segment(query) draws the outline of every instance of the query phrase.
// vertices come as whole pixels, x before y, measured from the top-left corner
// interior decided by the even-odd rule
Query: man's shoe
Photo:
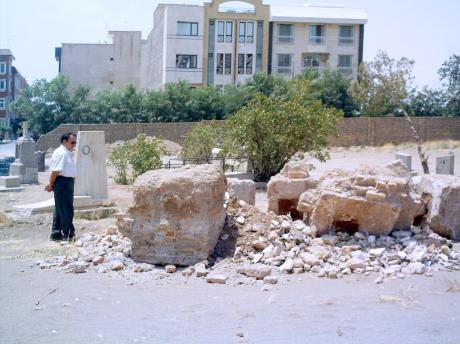
[[[63,240],[63,238],[61,234],[51,234],[50,236],[50,240],[53,241],[59,241]]]
[[[62,241],[66,241],[70,243],[71,242],[75,242],[75,235],[70,235],[68,236],[64,236],[62,237]]]

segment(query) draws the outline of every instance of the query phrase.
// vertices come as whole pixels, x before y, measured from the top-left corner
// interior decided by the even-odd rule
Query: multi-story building
[[[161,89],[165,84],[185,80],[193,86],[239,84],[259,71],[291,78],[306,69],[336,69],[355,78],[363,55],[364,24],[368,21],[362,10],[333,7],[276,7],[262,4],[262,0],[247,0],[234,5],[234,1],[214,0],[201,6],[193,5],[160,4],[155,10],[153,28],[146,40],[142,40],[139,32],[114,32],[112,43],[91,45],[85,44],[63,44],[61,48],[56,48],[56,57],[59,62],[60,73],[69,77],[72,85],[82,84],[98,89],[107,87],[122,88],[129,82],[143,89]]]
[[[0,126],[5,127],[9,127],[12,120],[16,119],[16,114],[11,110],[9,106],[17,97],[21,95],[26,85],[26,80],[13,65],[13,60],[15,59],[12,53],[9,49],[0,49]]]

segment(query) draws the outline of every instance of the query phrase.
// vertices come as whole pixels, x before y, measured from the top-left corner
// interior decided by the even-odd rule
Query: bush
[[[127,143],[123,143],[113,149],[109,156],[109,161],[115,169],[115,177],[114,179],[117,184],[128,185],[130,182],[128,175],[129,167],[129,155],[130,157],[129,144]]]
[[[147,140],[146,135],[141,134],[133,141],[129,145],[130,156],[128,160],[130,164],[133,171],[133,179],[140,175],[150,170],[157,169],[162,167],[161,154],[165,154],[164,149],[159,139],[155,138]]]
[[[215,122],[213,122],[210,124],[200,123],[193,128],[187,136],[183,144],[181,155],[184,158],[190,158],[194,157],[201,158],[209,163],[209,160],[212,156],[212,149],[218,146],[217,139],[217,128]]]
[[[224,129],[224,148],[225,152],[239,153],[240,156],[245,155],[250,159],[257,181],[266,181],[272,176],[279,172],[285,163],[298,151],[309,151],[317,158],[323,161],[327,156],[326,150],[329,135],[336,132],[336,123],[343,115],[342,111],[332,108],[327,108],[319,101],[312,102],[309,98],[310,82],[302,80],[289,81],[288,88],[288,97],[271,97],[258,93],[254,97],[249,103],[226,122]]]
[[[150,170],[157,169],[162,167],[161,155],[166,153],[160,139],[154,138],[147,139],[146,135],[140,134],[135,140],[124,143],[114,148],[109,156],[109,160],[115,169],[115,182],[118,184],[129,184],[138,176]],[[132,172],[132,177],[129,176],[130,169]]]

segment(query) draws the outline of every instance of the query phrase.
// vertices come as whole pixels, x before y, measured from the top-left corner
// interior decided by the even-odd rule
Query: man
[[[74,149],[76,145],[76,135],[73,133],[66,133],[61,136],[61,146],[54,151],[51,158],[50,169],[51,173],[49,183],[44,189],[49,192],[54,191],[55,208],[53,216],[53,223],[51,233],[50,240],[56,241],[65,240],[72,241],[75,236],[75,229],[72,222],[74,213],[73,205],[74,187],[74,180],[76,176],[76,166],[71,153]]]

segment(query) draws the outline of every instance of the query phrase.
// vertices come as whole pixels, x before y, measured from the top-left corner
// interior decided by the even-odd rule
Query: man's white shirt
[[[75,178],[77,174],[76,166],[71,153],[64,145],[62,145],[54,151],[51,158],[50,168],[49,166],[50,171],[60,171],[59,176],[70,177]]]

